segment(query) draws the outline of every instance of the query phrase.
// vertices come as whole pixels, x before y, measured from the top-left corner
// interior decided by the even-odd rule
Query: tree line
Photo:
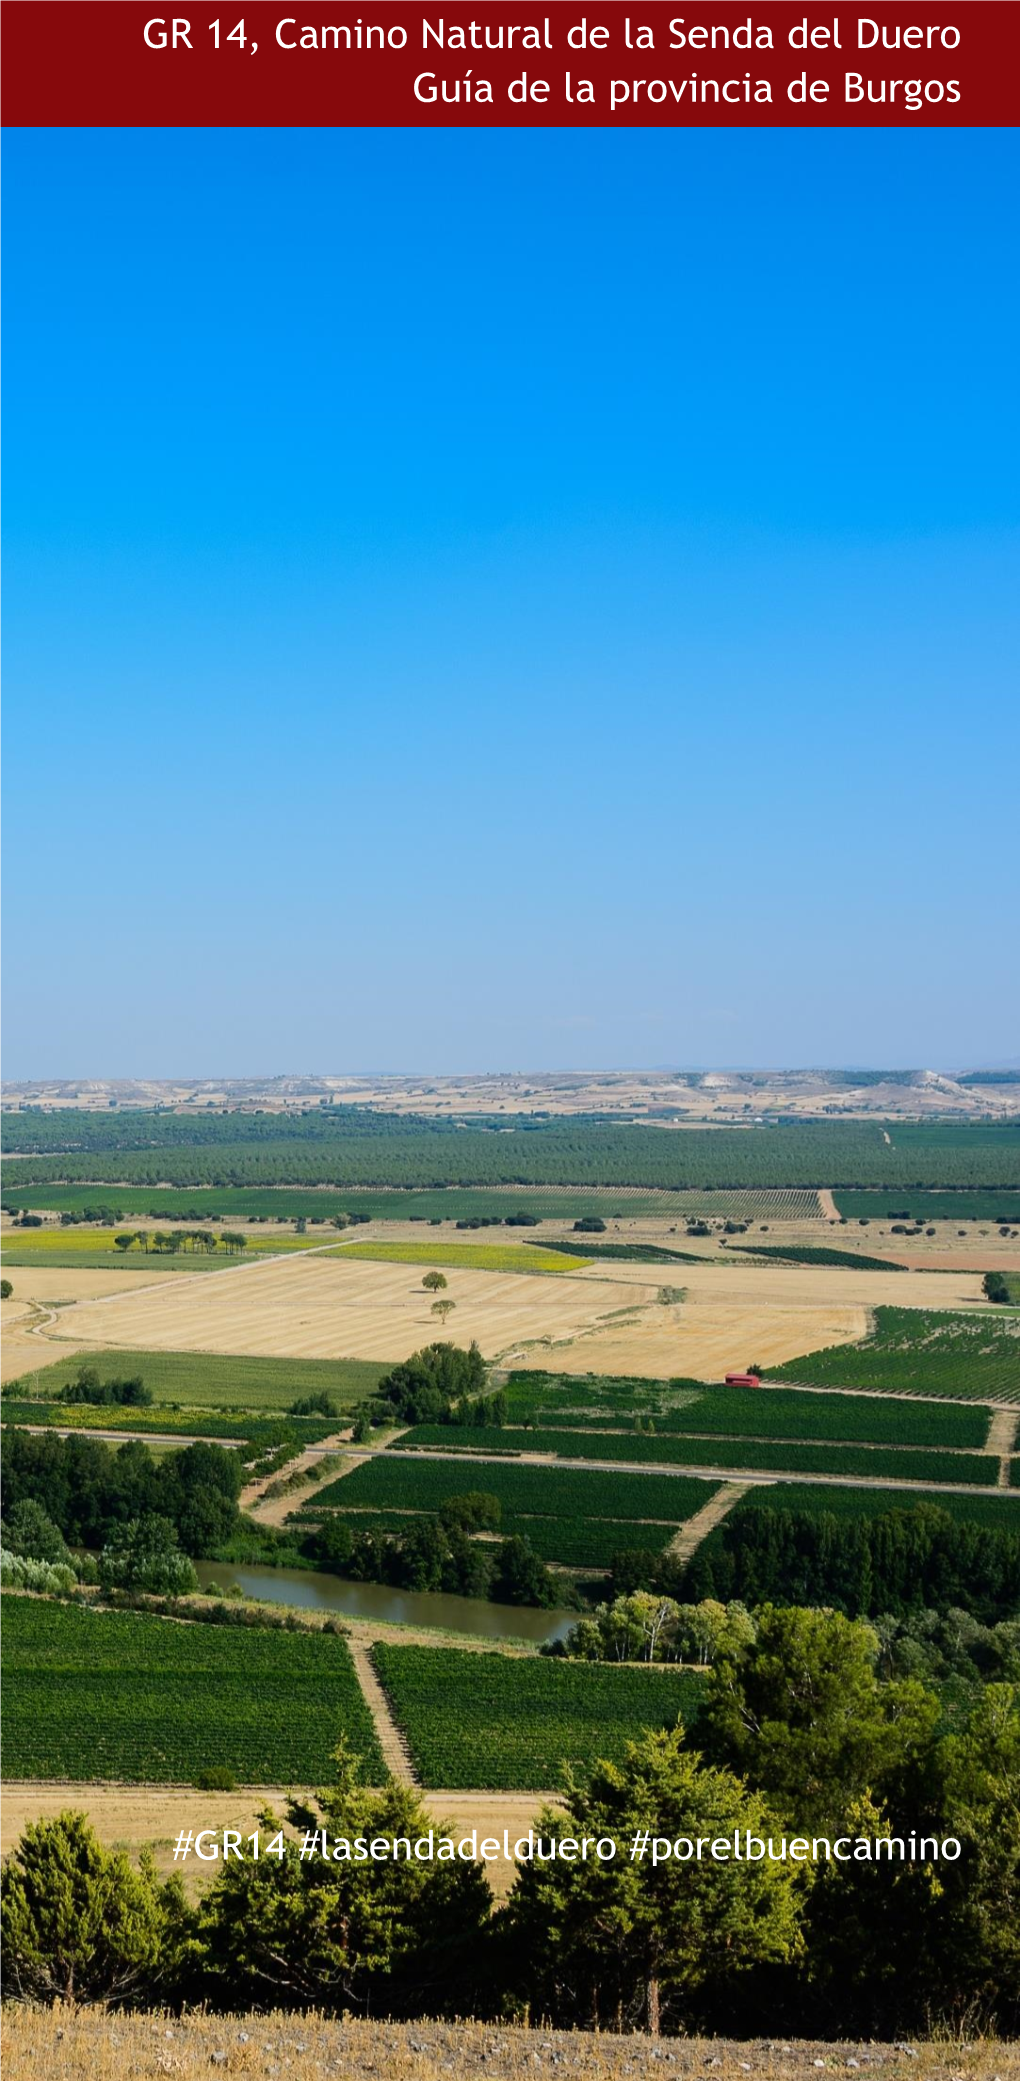
[[[694,1603],[706,1598],[750,1604],[775,1601],[836,1608],[852,1616],[903,1615],[923,1606],[936,1612],[956,1608],[988,1623],[1014,1615],[1020,1605],[1020,1531],[953,1518],[933,1500],[850,1519],[770,1507],[737,1509],[685,1563],[668,1554],[639,1551],[618,1554],[612,1562],[613,1589],[618,1595],[641,1588]]]

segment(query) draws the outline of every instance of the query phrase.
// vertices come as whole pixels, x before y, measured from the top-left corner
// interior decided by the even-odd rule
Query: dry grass
[[[387,1360],[429,1341],[438,1333],[429,1295],[422,1290],[420,1273],[407,1266],[302,1255],[291,1260],[212,1273],[172,1288],[162,1285],[83,1304],[59,1329],[81,1341],[112,1346],[327,1358],[343,1355]],[[609,1281],[584,1284],[576,1272],[548,1276],[463,1270],[451,1274],[447,1295],[456,1305],[443,1333],[466,1345],[474,1337],[489,1357],[514,1340],[539,1336],[569,1337],[643,1295]],[[656,1289],[646,1281],[645,1299],[652,1300]]]
[[[282,1814],[289,1788],[240,1788],[233,1792],[203,1792],[187,1786],[20,1782],[5,1785],[0,1823],[0,1855],[9,1856],[29,1822],[51,1818],[68,1809],[86,1813],[107,1849],[123,1850],[136,1861],[141,1849],[149,1849],[161,1874],[177,1871],[193,1894],[215,1879],[218,1867],[193,1856],[183,1863],[173,1863],[173,1844],[180,1830],[241,1828],[243,1835],[252,1831],[266,1806]],[[477,1828],[479,1840],[489,1836],[499,1839],[508,1830],[511,1842],[527,1832],[554,1793],[440,1790],[422,1795],[434,1823],[449,1824],[458,1838]],[[485,1867],[495,1896],[504,1896],[513,1882],[514,1865],[501,1859]]]
[[[646,2037],[618,2037],[472,2024],[418,2023],[407,2025],[278,2013],[220,2017],[153,2014],[126,2017],[95,2010],[45,2012],[17,2008],[6,2010],[5,2064],[8,2081],[58,2077],[65,2081],[134,2081],[171,2075],[185,2080],[212,2072],[248,2076],[329,2074],[340,2081],[440,2081],[465,2081],[482,2071],[493,2081],[522,2081],[544,2075],[570,2076],[572,2081],[619,2081],[638,2074],[702,2075],[709,2068],[717,2081],[808,2081],[819,2069],[845,2073],[849,2063],[890,2081],[1018,2081],[1020,2062],[1015,2045],[920,2044],[910,2049],[876,2044],[664,2039],[655,2044]]]
[[[857,1340],[867,1332],[867,1310],[892,1299],[900,1306],[983,1306],[979,1273],[878,1273],[841,1267],[758,1266],[735,1258],[727,1262],[679,1265],[675,1271],[685,1299],[665,1306],[658,1301],[663,1267],[614,1261],[576,1267],[555,1277],[465,1268],[450,1272],[447,1296],[456,1306],[442,1332],[462,1344],[476,1338],[486,1358],[541,1366],[553,1362],[568,1372],[596,1371],[716,1379],[733,1364],[778,1364],[824,1346]],[[90,1346],[286,1357],[393,1359],[432,1339],[438,1329],[415,1268],[344,1255],[305,1254],[178,1279],[129,1284],[62,1309],[33,1332],[16,1323],[3,1377],[12,1378],[52,1357]]]

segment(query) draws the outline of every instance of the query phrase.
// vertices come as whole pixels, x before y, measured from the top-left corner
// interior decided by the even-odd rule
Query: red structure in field
[[[725,1385],[730,1386],[748,1388],[758,1388],[761,1384],[760,1376],[754,1373],[736,1372],[728,1372],[725,1376]]]

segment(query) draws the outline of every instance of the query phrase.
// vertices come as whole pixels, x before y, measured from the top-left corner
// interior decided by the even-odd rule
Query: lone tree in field
[[[439,1317],[444,1324],[449,1314],[454,1308],[456,1304],[451,1299],[441,1299],[434,1302],[430,1312],[434,1315]]]
[[[422,1281],[423,1289],[435,1293],[446,1288],[448,1283],[446,1278],[441,1272],[435,1270],[427,1272]]]

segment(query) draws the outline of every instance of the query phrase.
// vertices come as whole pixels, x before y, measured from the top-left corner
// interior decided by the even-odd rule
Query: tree
[[[554,1606],[558,1600],[557,1579],[534,1552],[527,1539],[514,1535],[502,1543],[497,1551],[495,1571],[492,1582],[491,1595],[494,1601],[515,1605],[525,1605],[546,1608]]]
[[[432,1303],[431,1312],[434,1316],[438,1316],[444,1324],[449,1314],[455,1307],[456,1303],[447,1298],[438,1300]]]
[[[11,1280],[7,1278],[0,1278],[0,1299],[8,1299],[12,1297],[13,1293],[13,1286]]]
[[[422,1285],[425,1290],[434,1293],[446,1288],[448,1283],[445,1275],[435,1269],[426,1273],[423,1278]]]
[[[223,2008],[269,2007],[427,2014],[471,2006],[470,1978],[488,1917],[491,1896],[482,1870],[474,1863],[410,1857],[356,1863],[351,1856],[300,1858],[297,1843],[287,1838],[283,1855],[231,1859],[202,1902],[199,1936],[206,1949],[209,1974],[201,1989]],[[326,1829],[330,1844],[376,1838],[418,1840],[449,1826],[433,1819],[416,1790],[391,1780],[380,1792],[362,1785],[359,1758],[342,1742],[336,1752],[336,1782],[312,1801],[291,1800],[286,1817],[296,1830]],[[269,1832],[280,1826],[276,1816],[266,1816]]]
[[[800,1830],[842,1822],[853,1801],[901,1780],[910,1765],[928,1756],[941,1706],[936,1695],[911,1680],[880,1684],[875,1670],[879,1640],[871,1627],[835,1612],[765,1606],[756,1613],[758,1632],[753,1644],[720,1656],[707,1679],[706,1702],[698,1720],[698,1743],[710,1758],[744,1774]]]
[[[183,1595],[198,1588],[197,1578],[190,1560],[180,1551],[175,1526],[168,1518],[155,1514],[147,1514],[113,1528],[100,1559],[100,1581],[104,1589],[125,1588],[172,1596]]]
[[[1010,1290],[1006,1279],[1001,1272],[993,1271],[985,1274],[983,1281],[983,1290],[987,1299],[994,1303],[1008,1303],[1010,1299]]]
[[[63,1564],[69,1561],[69,1551],[60,1530],[47,1514],[41,1503],[32,1498],[25,1498],[14,1505],[4,1523],[3,1530],[3,1546],[9,1552],[45,1562]]]
[[[617,1845],[615,1857],[524,1862],[500,1923],[510,1956],[510,1971],[533,2010],[561,2026],[694,2030],[702,2020],[713,1990],[755,1966],[788,1961],[798,1954],[802,1879],[791,1865],[768,1860],[728,1862],[671,1856],[656,1864],[630,1856],[630,1845],[640,1830],[673,1843],[751,1835],[760,1840],[781,1831],[762,1800],[727,1770],[712,1768],[684,1748],[683,1728],[678,1727],[629,1744],[622,1764],[599,1763],[586,1782],[566,1781],[565,1810],[544,1809],[536,1824],[536,1834]]]
[[[39,2003],[119,2003],[139,1995],[151,2001],[175,1969],[187,1921],[185,1898],[178,1878],[161,1883],[147,1854],[135,1871],[124,1854],[104,1851],[85,1814],[67,1810],[54,1819],[30,1823],[1,1874],[3,1971],[8,1994]]]
[[[246,1249],[248,1240],[246,1235],[240,1231],[223,1231],[221,1238],[223,1245],[232,1253],[236,1253]]]

